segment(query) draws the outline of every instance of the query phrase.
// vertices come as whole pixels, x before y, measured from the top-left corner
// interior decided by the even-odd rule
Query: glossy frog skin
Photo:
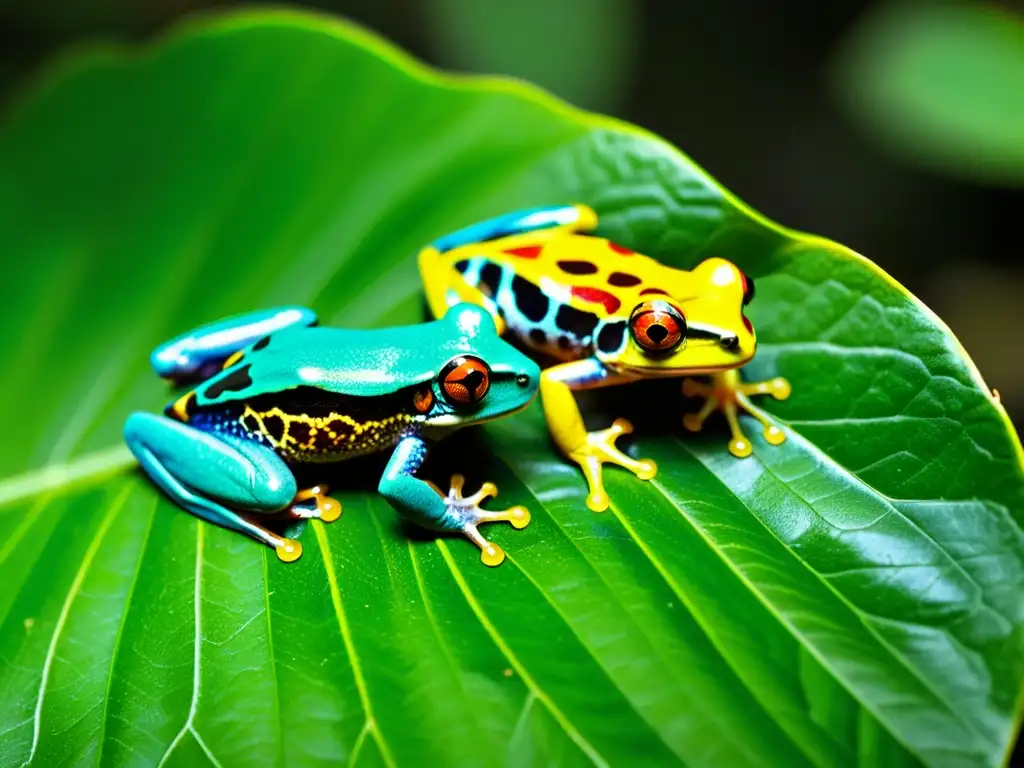
[[[340,516],[341,506],[320,486],[300,490],[289,466],[298,463],[335,462],[375,451],[393,450],[378,488],[398,511],[417,524],[436,531],[462,533],[481,548],[484,563],[497,566],[505,558],[501,548],[480,536],[478,524],[504,520],[521,529],[529,523],[529,513],[520,506],[502,511],[484,511],[478,504],[498,491],[488,482],[473,496],[462,497],[462,476],[454,475],[448,495],[415,476],[432,442],[459,428],[513,413],[527,406],[537,393],[540,367],[499,337],[490,315],[475,305],[461,304],[450,308],[442,319],[420,325],[374,330],[347,330],[319,327],[311,310],[294,306],[232,317],[195,330],[159,346],[150,359],[159,376],[195,386],[166,408],[164,416],[136,412],[127,419],[124,432],[129,447],[151,479],[182,507],[201,518],[248,535],[274,548],[281,560],[292,561],[302,554],[299,542],[278,536],[253,520],[261,516],[316,517],[328,523]]]
[[[438,317],[452,304],[467,300],[488,309],[501,333],[508,333],[524,346],[561,362],[543,371],[540,388],[546,419],[555,442],[568,457],[581,465],[589,484],[588,506],[597,512],[610,504],[602,482],[602,464],[617,464],[648,480],[657,472],[653,461],[631,459],[614,445],[618,437],[633,430],[629,421],[617,418],[609,429],[588,433],[571,391],[610,386],[652,377],[712,376],[711,384],[684,378],[682,394],[706,398],[699,412],[684,417],[684,427],[696,432],[715,409],[723,411],[733,435],[728,447],[738,458],[750,455],[752,447],[739,426],[737,411],[744,410],[763,423],[765,440],[774,445],[784,441],[785,435],[748,397],[753,394],[768,394],[784,400],[791,392],[785,379],[743,384],[736,369],[752,359],[756,346],[754,329],[742,312],[754,295],[754,283],[731,262],[710,257],[691,271],[675,269],[600,237],[587,235],[598,226],[598,217],[588,206],[574,205],[520,211],[476,224],[437,240],[419,254],[420,269],[431,310]]]

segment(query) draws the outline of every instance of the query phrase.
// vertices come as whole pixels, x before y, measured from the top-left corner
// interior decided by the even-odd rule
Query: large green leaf
[[[947,329],[877,267],[834,243],[782,229],[746,209],[674,148],[629,126],[579,113],[529,88],[505,82],[442,78],[360,31],[329,20],[287,13],[230,16],[181,29],[142,54],[97,50],[62,63],[9,116],[0,138],[0,230],[4,255],[0,471],[0,752],[0,764],[316,764],[607,764],[679,762],[689,765],[996,765],[1003,759],[1019,718],[1024,636],[1021,448],[1003,412]],[[413,254],[422,243],[460,225],[512,208],[576,200],[596,206],[609,235],[681,267],[714,253],[737,261],[759,284],[752,315],[763,344],[750,374],[790,376],[795,394],[772,408],[788,426],[790,441],[740,461],[727,454],[722,426],[696,437],[680,433],[678,384],[639,385],[595,398],[592,413],[632,416],[642,428],[634,449],[657,459],[663,470],[650,484],[610,470],[611,512],[587,512],[583,478],[552,451],[538,408],[449,440],[436,449],[438,479],[454,467],[499,484],[504,502],[528,504],[535,520],[525,531],[493,530],[510,560],[487,570],[467,542],[410,535],[373,490],[379,460],[340,472],[343,519],[305,530],[306,556],[286,567],[253,543],[181,513],[138,475],[120,443],[120,425],[129,410],[159,408],[169,395],[147,368],[147,350],[167,336],[227,313],[282,302],[308,302],[330,323],[364,327],[423,318]]]

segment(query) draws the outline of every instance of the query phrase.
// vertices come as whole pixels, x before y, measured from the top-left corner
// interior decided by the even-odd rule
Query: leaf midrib
[[[33,723],[33,738],[28,756],[22,764],[23,768],[33,761],[40,740],[42,709],[51,667],[62,632],[74,602],[80,592],[96,554],[115,519],[122,509],[131,490],[130,486],[126,486],[111,504],[96,530],[73,580],[64,601],[48,645],[42,669],[36,704],[31,722]]]
[[[451,555],[443,539],[437,539],[435,543],[470,608],[474,613],[481,625],[527,686],[546,707],[568,736],[594,764],[602,768],[611,768],[604,759],[582,734],[574,727],[563,712],[537,683],[529,672],[515,655],[486,615]]]
[[[360,658],[354,645],[343,604],[332,557],[328,538],[321,522],[315,519],[310,521],[316,538],[327,576],[329,589],[339,626],[341,636],[352,667],[354,681],[356,685],[366,722],[363,729],[369,729],[381,751],[382,758],[390,768],[397,768],[389,747],[377,728]]]

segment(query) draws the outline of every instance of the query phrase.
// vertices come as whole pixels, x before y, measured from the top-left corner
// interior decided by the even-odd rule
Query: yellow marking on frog
[[[530,231],[498,238],[490,241],[459,246],[439,255],[441,264],[454,270],[454,264],[464,259],[483,257],[497,264],[511,268],[517,275],[540,287],[553,298],[584,311],[592,312],[602,318],[614,315],[628,316],[633,307],[642,302],[640,295],[645,289],[661,289],[671,296],[683,299],[701,294],[706,289],[706,280],[694,277],[694,273],[665,266],[652,258],[618,246],[605,238],[581,234],[597,226],[597,214],[587,206],[576,206],[580,213],[580,220],[574,224]],[[600,302],[587,301],[570,293],[573,287],[603,291],[619,299],[620,307],[611,312]],[[575,262],[592,265],[597,270],[590,274],[576,274],[563,270],[559,262]],[[639,281],[633,285],[616,285],[611,276],[617,274],[634,278]],[[633,282],[619,276],[620,282]]]
[[[222,370],[229,368],[239,361],[243,355],[243,350],[239,350],[234,353],[226,359],[222,366]]]
[[[339,453],[351,455],[372,452],[399,434],[404,427],[417,421],[416,417],[405,413],[398,413],[379,420],[358,421],[345,414],[333,412],[326,416],[317,416],[289,413],[276,406],[266,411],[257,411],[247,404],[241,418],[242,424],[252,432],[261,433],[275,449],[287,456],[304,461],[334,461]],[[275,418],[280,419],[283,425],[280,438],[276,437],[266,423]],[[307,437],[303,440],[296,435],[299,424],[306,427]],[[250,426],[250,420],[255,423],[256,427]]]
[[[478,258],[495,263],[537,287],[555,304],[567,305],[602,319],[612,318],[627,320],[640,303],[666,298],[681,309],[689,323],[731,331],[737,335],[736,347],[725,349],[717,340],[693,335],[672,355],[652,356],[630,342],[613,359],[603,354],[600,359],[622,369],[672,373],[709,373],[743,365],[751,359],[756,347],[755,335],[743,319],[744,278],[737,267],[724,259],[708,258],[690,271],[673,268],[601,237],[587,235],[579,222],[568,225],[531,231],[459,246],[442,254],[428,247],[420,255],[420,266],[433,314],[440,316],[446,308],[447,290],[454,290],[461,299],[488,306],[482,299],[471,296],[473,291],[454,265],[460,261]],[[557,334],[548,334],[546,352],[560,359],[568,359],[554,344]],[[596,214],[585,206],[578,206],[583,224],[596,225]]]
[[[194,391],[190,391],[178,398],[173,404],[171,409],[174,415],[182,422],[187,422],[188,418],[187,407],[190,399],[194,397],[195,393]]]

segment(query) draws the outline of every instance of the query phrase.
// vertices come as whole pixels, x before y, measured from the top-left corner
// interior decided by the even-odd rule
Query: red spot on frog
[[[514,248],[505,250],[504,252],[521,258],[534,259],[538,257],[542,250],[542,246],[524,246],[522,247]]]
[[[661,288],[646,288],[641,291],[639,295],[641,296],[648,295],[664,295],[669,296],[670,294],[666,291]]]
[[[573,286],[571,289],[571,294],[585,301],[603,304],[604,308],[607,313],[611,314],[618,310],[621,305],[620,300],[612,294],[603,290],[591,287],[579,286]]]
[[[633,250],[609,241],[608,246],[611,250],[621,255],[627,256],[635,254]]]

